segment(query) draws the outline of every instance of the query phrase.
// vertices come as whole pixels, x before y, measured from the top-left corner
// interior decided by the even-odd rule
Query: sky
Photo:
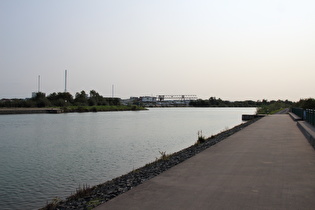
[[[65,69],[68,73],[67,89],[73,96],[77,92],[94,90],[106,97],[112,95],[112,86],[116,97],[125,98],[132,96],[180,95],[195,95],[199,98],[204,99],[215,97],[227,100],[287,100],[297,101],[302,98],[315,97],[315,1],[310,0],[149,0],[24,0],[0,0],[0,98],[26,98],[38,90],[38,78],[40,74],[40,90],[48,95],[54,92],[63,92],[65,88]]]

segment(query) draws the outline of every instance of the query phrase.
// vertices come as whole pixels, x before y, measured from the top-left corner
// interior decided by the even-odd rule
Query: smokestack
[[[65,92],[67,92],[67,70],[65,70]]]
[[[40,91],[40,74],[38,77],[38,94]]]
[[[114,98],[114,85],[112,85],[112,98]]]

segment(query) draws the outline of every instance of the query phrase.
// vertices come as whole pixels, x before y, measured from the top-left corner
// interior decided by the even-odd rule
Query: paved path
[[[264,118],[206,150],[148,181],[96,208],[105,210],[134,209],[144,210],[167,209],[229,209],[273,209],[277,210],[300,209],[315,209],[315,152],[297,127],[295,122],[287,115],[272,115]]]

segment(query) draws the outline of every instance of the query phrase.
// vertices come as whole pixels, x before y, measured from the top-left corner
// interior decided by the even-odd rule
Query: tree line
[[[315,99],[313,98],[301,99],[297,102],[293,102],[288,100],[273,100],[269,101],[265,99],[256,101],[251,100],[239,101],[233,101],[223,100],[219,98],[213,97],[208,98],[210,99],[205,100],[199,99],[195,101],[190,101],[190,106],[197,107],[258,107],[258,113],[270,114],[280,110],[286,108],[296,107],[306,109],[315,109]]]
[[[28,108],[35,107],[55,107],[78,106],[117,106],[121,105],[120,98],[116,98],[104,97],[102,96],[94,90],[91,90],[88,95],[85,91],[77,92],[74,97],[68,92],[64,92],[52,93],[46,97],[44,93],[38,92],[35,97],[28,99],[4,99],[0,100],[0,107],[30,107]]]
[[[28,99],[0,99],[0,107],[56,107],[79,106],[117,106],[121,105],[120,98],[116,98],[104,97],[102,96],[94,90],[91,90],[88,95],[83,89],[81,92],[77,92],[74,97],[68,92],[57,92],[52,93],[46,97],[44,93],[38,92],[35,97]],[[201,99],[196,100],[190,102],[190,106],[195,107],[259,107],[263,110],[274,110],[284,108],[293,107],[297,107],[305,109],[315,109],[315,98],[301,99],[297,102],[293,102],[288,100],[273,100],[269,101],[266,99],[254,101],[252,100],[238,101],[234,101],[222,100],[221,98],[211,97],[205,100]]]
[[[315,99],[313,98],[310,98],[306,99],[301,99],[292,106],[305,109],[315,109]]]
[[[284,100],[286,101],[278,100],[273,100],[269,101],[265,99],[256,101],[251,100],[239,101],[233,101],[223,100],[219,98],[218,99],[215,97],[209,97],[211,98],[205,100],[199,99],[195,101],[191,101],[190,104],[191,106],[196,107],[259,107],[277,103],[279,104],[280,103],[285,104],[286,106],[290,106],[294,103],[292,101]]]

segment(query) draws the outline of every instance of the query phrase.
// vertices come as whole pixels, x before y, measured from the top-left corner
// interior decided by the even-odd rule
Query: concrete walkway
[[[315,152],[289,115],[282,115],[278,114],[266,117],[240,131],[221,142],[148,181],[96,208],[97,210],[124,209],[137,209],[141,210],[168,209],[221,209],[273,209],[277,210],[300,209],[315,209]]]

